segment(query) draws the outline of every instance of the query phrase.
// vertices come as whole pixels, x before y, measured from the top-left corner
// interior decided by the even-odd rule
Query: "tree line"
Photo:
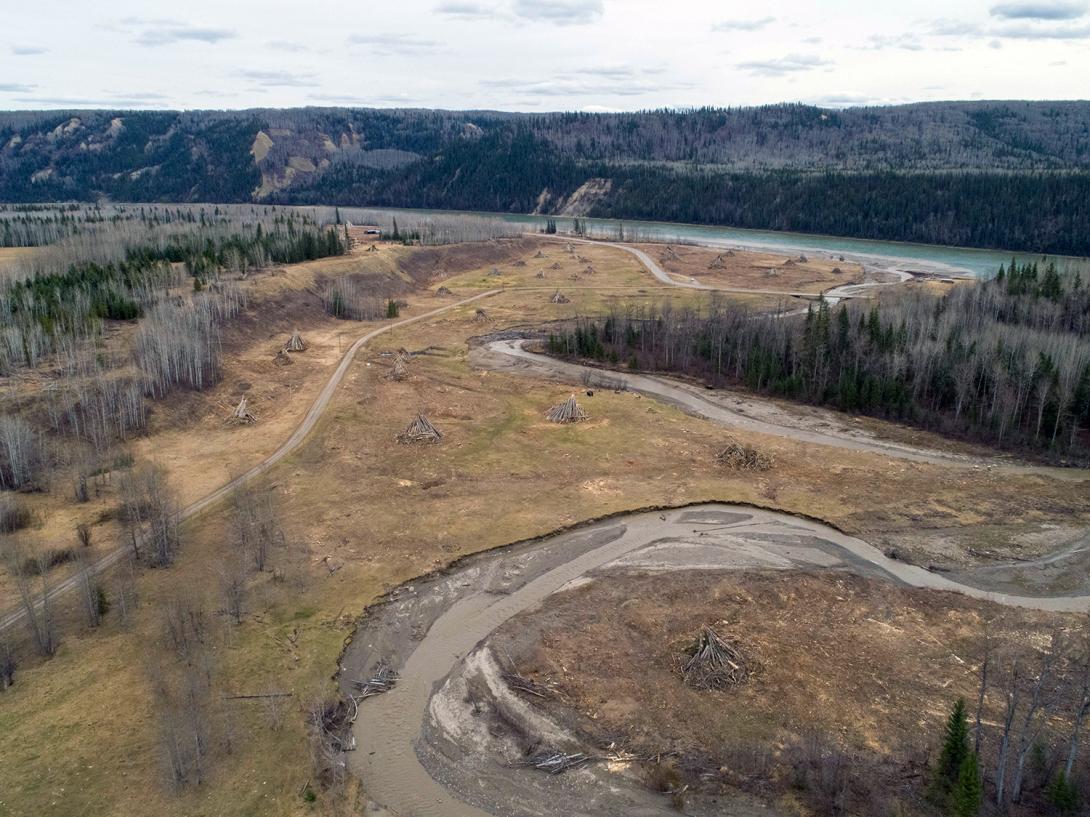
[[[713,385],[741,385],[753,391],[906,422],[1003,447],[1027,448],[1082,460],[1087,454],[1086,431],[1090,426],[1090,291],[1078,275],[1012,261],[994,280],[956,287],[941,297],[918,291],[868,302],[810,305],[804,317],[792,318],[756,314],[742,306],[714,298],[704,310],[635,306],[615,310],[607,317],[581,320],[573,329],[551,334],[547,345],[552,353],[625,365],[630,368],[672,371],[703,378]]]

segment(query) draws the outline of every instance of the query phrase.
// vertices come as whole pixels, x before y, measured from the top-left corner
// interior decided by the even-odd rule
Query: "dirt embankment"
[[[417,247],[411,252],[400,255],[398,259],[398,269],[405,274],[417,285],[426,286],[439,280],[449,278],[467,271],[508,264],[523,258],[540,244],[538,240],[531,238],[509,239],[434,247]]]

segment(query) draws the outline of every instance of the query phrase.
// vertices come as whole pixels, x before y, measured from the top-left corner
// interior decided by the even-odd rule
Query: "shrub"
[[[1,500],[0,505],[0,533],[10,534],[26,528],[36,523],[37,519],[35,514],[26,503],[16,500]]]

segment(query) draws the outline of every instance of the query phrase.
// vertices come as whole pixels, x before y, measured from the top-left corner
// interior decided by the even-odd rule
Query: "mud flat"
[[[1080,612],[1090,609],[1090,596],[1021,597],[963,585],[919,567],[891,560],[866,543],[811,520],[739,506],[713,504],[661,511],[650,511],[609,519],[543,539],[522,543],[468,558],[451,570],[399,587],[365,616],[342,661],[341,688],[351,695],[354,680],[368,678],[381,663],[394,668],[402,678],[391,692],[362,701],[354,730],[358,748],[348,759],[370,799],[401,817],[566,814],[674,814],[669,803],[640,785],[638,765],[612,755],[608,747],[595,747],[602,762],[591,763],[562,775],[549,775],[524,765],[526,749],[576,751],[580,741],[512,694],[503,681],[504,659],[488,649],[487,638],[516,614],[531,609],[555,593],[613,570],[844,570],[920,588],[954,591],[1014,607],[1057,612]],[[732,813],[770,813],[756,803],[740,800]],[[714,813],[724,804],[708,804],[705,811],[698,800],[688,805],[688,814]]]

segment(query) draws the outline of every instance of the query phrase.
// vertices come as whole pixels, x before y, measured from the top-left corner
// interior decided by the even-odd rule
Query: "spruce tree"
[[[935,787],[942,793],[949,793],[958,782],[962,766],[970,752],[965,699],[959,697],[946,723],[944,742],[938,765],[935,771]]]
[[[950,806],[949,810],[952,817],[978,817],[983,802],[983,787],[976,752],[969,751],[961,762],[956,784],[950,798]]]

